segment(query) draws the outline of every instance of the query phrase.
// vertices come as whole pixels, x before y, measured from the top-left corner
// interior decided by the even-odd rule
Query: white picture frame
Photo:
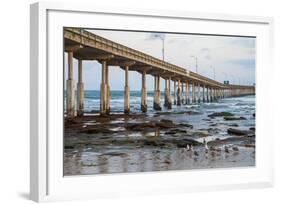
[[[31,4],[30,27],[30,63],[31,67],[30,100],[30,116],[31,122],[30,133],[30,198],[36,202],[59,200],[86,199],[105,197],[124,196],[148,194],[173,193],[196,191],[260,187],[268,187],[273,185],[273,136],[269,132],[272,116],[266,108],[269,103],[270,71],[272,69],[273,19],[269,17],[260,17],[188,12],[147,10],[116,8],[98,8],[92,4],[44,3]],[[257,36],[256,91],[256,101],[257,105],[256,114],[256,134],[257,138],[256,161],[256,166],[249,168],[220,169],[159,172],[69,177],[63,177],[62,168],[62,120],[61,111],[63,105],[60,91],[63,83],[62,71],[52,69],[62,65],[62,30],[64,26],[74,27],[127,29],[134,30],[147,30],[168,31],[173,28],[179,32],[186,32],[189,26],[189,33],[201,33],[235,35],[246,35]],[[147,181],[152,182],[147,187]]]

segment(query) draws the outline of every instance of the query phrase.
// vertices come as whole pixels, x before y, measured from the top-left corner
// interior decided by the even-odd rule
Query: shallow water
[[[193,147],[197,154],[184,148],[180,148],[173,146],[160,147],[154,146],[141,146],[137,143],[133,144],[129,144],[116,145],[114,140],[124,139],[132,141],[141,139],[164,140],[175,139],[185,137],[184,135],[168,135],[162,130],[150,130],[146,132],[124,132],[124,128],[117,126],[124,121],[122,118],[108,122],[112,125],[117,125],[110,128],[115,133],[90,135],[82,139],[90,145],[86,146],[76,147],[72,149],[65,149],[64,158],[64,175],[96,174],[132,172],[157,171],[178,170],[212,168],[246,167],[255,165],[255,147],[245,147],[241,140],[227,141],[222,145],[215,145],[223,151],[210,151],[206,152],[205,146],[199,146]],[[253,115],[255,112],[255,96],[246,96],[242,97],[221,99],[217,102],[192,105],[173,106],[172,110],[163,110],[155,113],[149,105],[148,117],[135,119],[130,121],[136,123],[143,123],[148,121],[166,119],[171,120],[176,123],[187,123],[193,125],[192,133],[192,138],[201,143],[205,141],[210,144],[217,139],[229,139],[234,136],[227,134],[227,129],[231,127],[248,130],[252,127],[255,127],[255,119]],[[209,118],[208,115],[213,112],[232,112],[236,117],[245,117],[246,120],[225,121],[222,117]],[[66,141],[81,143],[82,138],[79,134],[68,131]],[[111,102],[111,110],[115,112],[123,111],[122,104],[114,107],[114,98]],[[131,104],[132,112],[139,112],[140,106],[138,100]],[[188,115],[182,111],[188,111],[199,112]],[[97,122],[85,122],[83,126],[87,126]],[[229,147],[229,153],[224,151],[224,145]],[[238,151],[232,150],[232,146],[239,147]],[[88,112],[95,107],[88,106]],[[198,131],[198,135],[194,134]],[[148,104],[153,104],[148,101]]]

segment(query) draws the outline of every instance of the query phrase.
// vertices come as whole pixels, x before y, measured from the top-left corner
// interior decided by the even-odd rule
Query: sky
[[[163,39],[164,41],[164,57],[165,61],[176,65],[191,71],[196,72],[196,63],[195,56],[198,60],[198,72],[199,74],[221,82],[228,80],[231,84],[252,85],[255,81],[255,57],[256,39],[252,37],[241,37],[219,36],[184,34],[162,33],[123,31],[97,30],[87,30],[93,33],[113,41],[143,52],[159,59],[163,59],[162,49]],[[87,90],[97,90],[100,88],[101,76],[101,64],[96,61],[83,61],[83,74],[84,88]],[[125,75],[123,70],[115,66],[109,66],[109,80],[111,90],[124,90],[124,81]],[[134,71],[129,71],[129,85],[131,90],[141,90],[141,75]],[[147,75],[147,90],[153,90],[154,80],[153,76]],[[77,83],[77,76],[78,62],[74,58],[74,79]],[[160,80],[160,90],[164,90],[164,79]],[[67,76],[67,60],[65,61],[65,76]],[[65,54],[65,58],[67,59],[67,54]]]

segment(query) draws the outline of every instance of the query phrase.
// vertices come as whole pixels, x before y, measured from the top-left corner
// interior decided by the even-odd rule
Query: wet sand
[[[254,113],[248,113],[242,116],[235,115],[229,112],[203,112],[199,109],[192,108],[186,109],[157,112],[150,114],[133,114],[129,115],[117,114],[102,117],[97,115],[79,117],[70,121],[65,119],[64,154],[64,175],[106,174],[111,173],[157,171],[215,168],[242,167],[255,166],[255,130],[253,122],[254,120]]]

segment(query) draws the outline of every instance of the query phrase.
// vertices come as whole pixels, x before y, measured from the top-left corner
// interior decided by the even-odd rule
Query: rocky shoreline
[[[130,115],[116,114],[105,116],[98,116],[98,115],[79,117],[72,120],[65,120],[65,134],[64,139],[65,159],[65,163],[69,162],[71,156],[81,153],[86,150],[91,150],[101,156],[106,156],[108,160],[118,158],[128,158],[128,152],[137,150],[141,151],[146,150],[156,150],[164,153],[177,151],[193,156],[189,159],[196,160],[203,158],[206,162],[216,160],[216,157],[225,157],[231,153],[238,155],[249,154],[254,158],[255,152],[255,130],[253,126],[246,130],[240,128],[236,122],[247,119],[245,117],[237,116],[229,112],[215,112],[207,116],[204,121],[210,125],[207,128],[195,129],[193,124],[185,122],[179,122],[175,120],[171,120],[171,116],[179,115],[184,117],[200,115],[200,112],[192,111],[183,111],[179,112],[158,112],[151,116],[143,114],[132,114]],[[65,175],[71,175],[74,173],[66,169]],[[221,125],[225,130],[225,135],[221,135],[222,130]],[[100,165],[94,163],[93,168]],[[162,164],[167,164],[167,160],[162,162]],[[217,122],[217,118],[220,118],[220,123]],[[81,162],[82,161],[79,157],[77,160]],[[222,160],[218,158],[218,163]],[[171,170],[166,168],[162,170]]]

